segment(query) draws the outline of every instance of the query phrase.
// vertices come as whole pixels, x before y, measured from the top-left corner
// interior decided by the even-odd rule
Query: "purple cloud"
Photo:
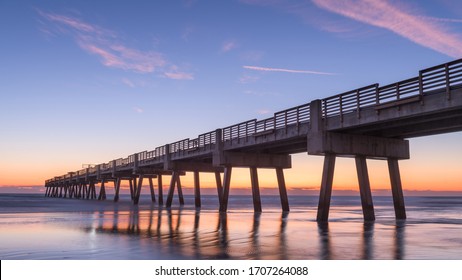
[[[71,34],[80,48],[87,52],[100,58],[101,63],[107,67],[116,68],[139,73],[160,73],[162,76],[173,79],[182,79],[191,80],[195,78],[192,73],[184,73],[177,70],[178,67],[168,61],[162,53],[152,50],[142,50],[130,47],[123,43],[118,37],[116,32],[102,28],[96,25],[88,23],[76,18],[52,13],[46,13],[42,11],[38,11],[39,15],[51,22],[56,29],[55,33],[66,34]],[[175,75],[169,70],[173,68],[176,69]]]
[[[432,20],[422,15],[416,15],[409,11],[404,7],[398,7],[387,1],[379,0],[312,0],[319,8],[350,18],[363,23],[389,30],[415,43],[452,57],[458,57],[462,56],[462,39],[459,34],[451,32],[437,22],[458,22],[457,20],[432,18]]]

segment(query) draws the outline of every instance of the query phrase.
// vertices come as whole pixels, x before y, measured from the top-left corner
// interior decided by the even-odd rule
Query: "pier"
[[[164,205],[162,189],[163,175],[169,175],[171,179],[165,205],[168,209],[172,206],[175,190],[178,195],[180,205],[184,204],[181,182],[181,177],[187,172],[194,172],[195,207],[201,207],[200,174],[206,172],[215,174],[216,186],[220,212],[227,212],[232,170],[237,167],[249,169],[250,173],[254,212],[262,212],[258,174],[258,168],[272,169],[276,172],[282,212],[290,211],[283,169],[291,168],[291,154],[305,152],[309,155],[324,156],[324,163],[320,190],[317,221],[328,221],[336,157],[351,157],[355,160],[364,219],[368,221],[375,221],[375,215],[366,159],[387,160],[396,219],[406,219],[406,213],[398,160],[410,159],[409,138],[462,131],[462,59],[420,70],[418,76],[384,86],[373,84],[274,113],[272,117],[261,120],[255,119],[201,134],[197,138],[181,140],[158,147],[153,150],[141,152],[49,179],[45,181],[46,196],[54,197],[107,200],[106,189],[110,183],[115,189],[114,201],[118,201],[121,183],[128,182],[133,203],[138,204],[143,183],[148,182],[153,203]]]

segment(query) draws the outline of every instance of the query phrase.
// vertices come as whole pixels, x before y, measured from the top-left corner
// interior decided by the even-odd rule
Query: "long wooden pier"
[[[195,207],[201,207],[200,184],[200,172],[210,172],[215,174],[219,211],[227,212],[231,177],[233,167],[249,167],[254,208],[255,212],[262,212],[257,168],[270,168],[276,171],[282,211],[290,211],[283,170],[291,167],[291,154],[305,152],[311,155],[325,156],[320,192],[317,221],[328,221],[336,157],[355,157],[364,220],[374,220],[375,216],[366,159],[387,160],[388,164],[396,218],[405,220],[406,214],[398,161],[410,158],[408,138],[452,132],[462,131],[462,59],[420,70],[417,77],[382,86],[374,84],[274,113],[273,117],[261,120],[251,120],[202,134],[193,139],[185,139],[158,147],[153,150],[141,152],[52,178],[45,182],[46,196],[56,197],[105,200],[107,183],[112,183],[115,189],[114,201],[118,201],[121,183],[125,180],[129,183],[132,202],[138,204],[142,186],[146,179],[149,183],[152,201],[163,205],[163,175],[171,175],[170,185],[165,203],[165,207],[171,207],[175,190],[178,194],[180,204],[184,204],[180,177],[187,172],[194,172]],[[159,191],[156,199],[155,184]]]

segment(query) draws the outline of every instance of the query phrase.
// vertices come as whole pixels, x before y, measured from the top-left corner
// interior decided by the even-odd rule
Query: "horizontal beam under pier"
[[[319,131],[317,132],[310,132],[307,137],[307,150],[309,155],[316,155],[335,154],[338,156],[363,156],[368,158],[383,159],[393,158],[398,159],[410,159],[409,141],[407,140],[361,135],[348,134],[324,131]]]
[[[237,152],[229,152],[225,151],[223,152],[215,153],[213,157],[213,165],[218,166],[246,167],[267,168],[282,168],[284,169],[291,168],[291,155],[277,154],[251,153]]]
[[[179,174],[184,176],[184,172],[208,172],[212,173],[219,172],[224,172],[224,168],[221,166],[213,166],[212,164],[208,163],[201,162],[185,161],[170,161],[166,166],[169,170],[182,171],[183,174]]]

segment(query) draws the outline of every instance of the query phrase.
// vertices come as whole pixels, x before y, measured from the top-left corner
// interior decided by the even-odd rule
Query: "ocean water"
[[[312,259],[462,259],[462,197],[405,197],[408,220],[395,221],[391,197],[374,197],[376,222],[363,222],[359,197],[333,197],[329,223],[316,223],[317,196],[289,196],[291,209],[290,213],[281,213],[279,198],[275,196],[262,196],[263,214],[254,214],[251,196],[230,196],[228,213],[218,213],[218,202],[215,196],[202,196],[202,210],[195,210],[193,196],[185,196],[186,205],[180,208],[176,199],[171,210],[151,204],[148,196],[142,197],[139,206],[133,206],[126,195],[118,202],[81,200],[57,198],[46,198],[41,195],[27,195],[1,194],[0,199],[0,259],[164,259]]]

